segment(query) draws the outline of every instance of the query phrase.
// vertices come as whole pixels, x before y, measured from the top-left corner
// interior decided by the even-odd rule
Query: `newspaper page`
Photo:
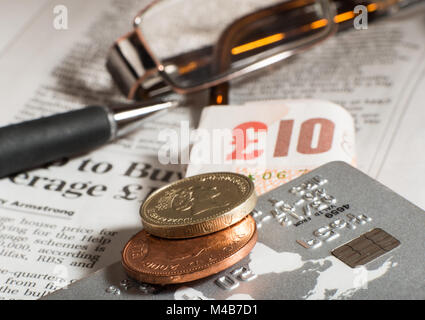
[[[246,101],[284,99],[326,99],[338,104],[347,109],[355,119],[356,127],[356,151],[358,158],[358,168],[386,185],[420,207],[425,208],[424,186],[422,182],[425,172],[425,128],[423,121],[425,114],[423,103],[425,96],[425,2],[383,20],[368,24],[367,29],[357,30],[353,26],[352,30],[342,32],[313,49],[279,64],[272,66],[268,70],[253,74],[246,78],[233,81],[230,88],[229,97],[229,104],[240,104]]]
[[[138,212],[140,204],[155,188],[184,176],[185,167],[178,165],[162,165],[158,162],[157,151],[160,146],[157,137],[162,128],[178,128],[182,119],[195,126],[199,115],[199,108],[177,108],[146,123],[142,129],[132,135],[92,152],[11,177],[0,179],[0,299],[36,299],[119,259],[121,249],[129,238],[142,227]],[[423,15],[417,14],[399,22],[385,22],[369,26],[368,30],[346,32],[312,51],[273,68],[269,71],[231,84],[231,104],[240,104],[251,100],[312,98],[330,100],[345,107],[355,118],[357,126],[357,152],[360,168],[381,179],[390,176],[394,167],[398,176],[409,175],[403,190],[392,187],[417,204],[423,191],[416,173],[415,180],[413,170],[423,171],[424,162],[418,158],[413,149],[408,151],[409,159],[403,159],[400,154],[407,141],[418,150],[423,150],[423,128],[419,106],[423,100],[424,38]],[[130,0],[124,1],[110,0],[76,1],[67,0],[60,3],[68,12],[67,28],[55,29],[58,5],[55,1],[47,1],[31,15],[27,15],[18,33],[1,47],[0,56],[0,126],[94,104],[107,105],[123,101],[104,67],[107,50],[114,40],[130,30],[133,16],[147,1]],[[387,180],[396,185],[399,180]],[[411,191],[412,185],[416,186],[416,193]]]
[[[157,160],[158,134],[162,128],[178,128],[182,119],[191,123],[197,110],[181,107],[154,117],[135,133],[99,149],[72,159],[68,159],[0,180],[0,299],[37,299],[119,259],[121,250],[130,237],[140,230],[142,226],[138,210],[142,201],[158,187],[183,177],[185,168],[179,165],[162,166]],[[120,36],[131,30],[132,18],[143,5],[141,1],[103,1],[62,1],[62,5],[68,12],[67,29],[57,30],[54,25],[56,2],[50,1],[36,10],[33,16],[27,18],[25,30],[5,48],[0,56],[0,95],[2,103],[0,110],[1,125],[44,116],[90,105],[109,105],[125,101],[115,88],[105,66],[106,53],[113,42]]]
[[[25,32],[26,28],[30,27],[32,19],[38,15],[49,0],[41,0],[37,1],[27,0],[14,1],[6,0],[0,0],[0,5],[8,7],[5,11],[0,14],[0,57],[17,39],[22,32]]]

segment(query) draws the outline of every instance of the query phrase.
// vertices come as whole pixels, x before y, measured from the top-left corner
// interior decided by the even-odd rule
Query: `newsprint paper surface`
[[[120,259],[120,251],[128,239],[142,227],[138,212],[141,202],[156,188],[184,176],[186,167],[182,165],[160,165],[156,152],[161,145],[157,138],[163,128],[178,128],[183,119],[196,128],[201,108],[182,107],[157,116],[136,133],[99,149],[72,159],[0,180],[0,299],[36,299],[87,275]],[[326,99],[345,107],[355,119],[357,128],[356,147],[359,167],[421,207],[425,207],[422,183],[425,163],[423,151],[425,147],[423,119],[425,44],[424,11],[418,10],[406,19],[384,21],[361,31],[349,31],[308,53],[260,75],[232,83],[230,97],[232,104],[241,104],[247,101],[278,99]],[[0,16],[16,14],[16,19],[26,19],[16,24],[17,32],[11,24],[1,31],[0,58],[0,126],[95,104],[108,105],[123,101],[104,67],[106,54],[113,41],[130,30],[132,18],[143,4],[139,1],[61,1],[69,12],[68,30],[56,30],[53,25],[56,2],[40,1],[38,6],[33,4],[27,13],[2,10]],[[313,57],[327,63],[315,66]]]

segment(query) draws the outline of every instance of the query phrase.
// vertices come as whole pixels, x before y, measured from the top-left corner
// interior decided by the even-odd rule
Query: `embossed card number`
[[[353,230],[357,228],[357,226],[365,224],[373,220],[371,218],[363,214],[355,216],[354,214],[349,213],[343,218],[339,218],[326,225],[315,230],[313,234],[315,237],[308,240],[297,240],[296,242],[302,246],[307,249],[314,249],[320,247],[324,243],[330,242],[340,237],[341,232],[344,232],[348,230]]]
[[[263,212],[257,210],[252,214],[260,228],[263,222],[273,217],[276,220],[283,226],[287,227],[292,225],[297,226],[310,221],[313,214],[313,212],[316,216],[318,211],[321,215],[321,210],[332,209],[338,209],[334,204],[338,201],[335,197],[329,194],[322,186],[328,182],[328,180],[320,176],[316,176],[311,179],[291,188],[289,192],[299,197],[299,199],[295,200],[292,204],[284,200],[273,198],[269,198],[268,201],[273,205],[273,209],[267,214],[263,215]]]

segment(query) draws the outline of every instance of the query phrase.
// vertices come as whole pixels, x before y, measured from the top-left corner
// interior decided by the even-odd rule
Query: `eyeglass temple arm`
[[[237,46],[249,35],[257,33],[256,29],[260,29],[266,24],[271,22],[266,21],[268,18],[277,16],[281,12],[287,12],[298,7],[304,7],[315,3],[318,1],[293,1],[271,6],[243,17],[237,20],[227,27],[222,33],[215,47],[213,63],[212,68],[216,68],[215,72],[219,73],[228,69],[232,62],[232,49]],[[229,84],[226,82],[212,88],[210,92],[210,104],[228,104],[228,94]]]

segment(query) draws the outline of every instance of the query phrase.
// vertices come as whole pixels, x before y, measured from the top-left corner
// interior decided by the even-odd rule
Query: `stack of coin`
[[[129,276],[141,282],[160,284],[182,283],[206,277],[226,269],[247,256],[256,243],[257,237],[256,223],[249,213],[254,209],[257,199],[254,186],[251,180],[245,176],[233,173],[222,172],[197,175],[174,182],[162,188],[151,194],[141,207],[140,211],[144,229],[130,239],[124,248],[122,255],[122,261],[124,268]]]

